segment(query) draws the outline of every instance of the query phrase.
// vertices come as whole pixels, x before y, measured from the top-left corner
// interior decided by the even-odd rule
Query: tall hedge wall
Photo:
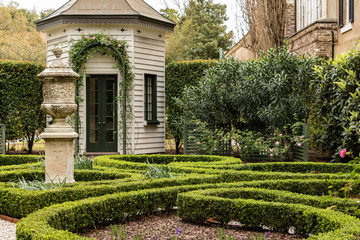
[[[183,115],[183,109],[180,109],[176,104],[176,98],[180,98],[182,94],[185,87],[193,86],[197,85],[201,77],[203,77],[207,69],[215,65],[217,61],[215,60],[197,60],[193,61],[189,61],[175,62],[171,63],[166,66],[166,103],[167,125],[167,132],[175,138],[176,144],[176,150],[178,154],[181,141],[183,137],[183,124],[181,116]]]
[[[5,124],[6,126],[6,140],[12,140],[20,138],[27,138],[29,141],[29,152],[31,152],[36,130],[42,129],[45,124],[45,116],[41,110],[40,106],[43,100],[42,91],[42,82],[35,76],[44,70],[44,66],[31,62],[23,62],[0,60],[0,123]]]

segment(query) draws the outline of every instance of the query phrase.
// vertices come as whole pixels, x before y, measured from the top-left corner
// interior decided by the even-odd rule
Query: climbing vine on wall
[[[76,103],[78,104],[83,101],[79,92],[84,85],[83,80],[86,75],[86,62],[92,57],[94,53],[99,53],[102,55],[108,55],[114,58],[117,64],[113,67],[119,69],[122,74],[124,72],[122,60],[123,58],[125,69],[125,79],[126,99],[126,120],[133,120],[131,101],[131,95],[129,94],[133,89],[133,84],[134,74],[133,74],[129,57],[126,51],[127,46],[127,42],[122,40],[118,40],[115,38],[102,33],[90,34],[84,35],[79,39],[72,39],[70,43],[71,46],[69,54],[70,63],[75,71],[81,75],[80,79],[78,80],[77,95]],[[123,86],[121,83],[117,99],[121,102],[123,91]],[[119,133],[122,127],[122,118],[119,118]],[[93,47],[87,48],[90,44],[101,44]],[[111,47],[115,48],[118,52],[114,51]],[[117,53],[120,52],[121,56]],[[79,120],[78,124],[81,124]]]

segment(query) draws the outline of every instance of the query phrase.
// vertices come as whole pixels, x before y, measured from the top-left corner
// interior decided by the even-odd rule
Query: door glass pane
[[[90,142],[92,143],[96,143],[98,142],[98,138],[99,132],[98,130],[90,130]]]
[[[114,118],[112,117],[107,117],[106,120],[106,130],[113,130],[114,128]]]
[[[113,78],[107,78],[106,81],[106,90],[109,91],[114,91],[115,85],[114,87],[115,81]]]
[[[114,105],[112,104],[108,104],[107,103],[106,108],[107,114],[106,112],[107,117],[113,117],[114,115]]]
[[[114,110],[115,92],[115,82],[116,82],[114,78],[107,78],[105,82],[106,82],[106,87],[105,85],[106,90],[105,95],[106,93],[106,100],[104,108],[105,108],[104,114],[106,115],[106,142],[114,142],[114,130],[115,126],[114,119],[115,114]]]
[[[114,92],[112,91],[106,91],[106,103],[112,103],[110,104],[114,103]]]
[[[89,122],[90,130],[90,136],[89,138],[91,143],[95,143],[99,142],[99,136],[98,121],[99,123],[98,114],[99,107],[98,96],[99,92],[98,83],[98,79],[96,78],[90,78],[89,83],[89,97],[88,101],[90,102],[89,107],[90,123]]]
[[[147,106],[147,119],[145,120],[153,120],[152,113],[152,93],[153,89],[152,84],[152,79],[150,76],[146,78],[147,92],[146,100]]]
[[[106,133],[106,142],[114,142],[114,131],[112,130],[107,130]]]

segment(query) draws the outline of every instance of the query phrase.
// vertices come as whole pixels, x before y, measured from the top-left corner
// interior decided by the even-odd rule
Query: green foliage
[[[41,109],[41,103],[43,102],[42,89],[42,82],[36,77],[44,68],[43,66],[35,63],[26,62],[0,61],[0,122],[6,125],[6,140],[13,140],[21,138],[26,138],[28,142],[28,152],[31,153],[36,134],[36,132],[41,132],[45,125],[45,115]]]
[[[167,37],[166,54],[166,62],[169,63],[176,61],[200,59],[219,59],[219,50],[221,47],[225,51],[231,47],[232,43],[232,32],[228,33],[226,31],[225,21],[227,20],[225,4],[216,4],[211,0],[190,0],[185,7],[183,16],[173,9],[165,9],[161,11],[172,20],[177,23],[173,33]]]
[[[185,88],[183,95],[179,103],[182,108],[186,109],[185,118],[188,119],[195,118],[205,122],[238,124],[239,123],[246,123],[252,126],[274,126],[281,127],[287,124],[292,124],[300,120],[306,122],[310,111],[312,101],[315,97],[314,93],[310,87],[310,81],[316,76],[312,69],[318,61],[313,58],[298,57],[297,55],[289,52],[286,46],[275,49],[272,49],[265,53],[260,59],[246,62],[243,62],[230,58],[218,62],[214,67],[210,69],[197,85]]]
[[[58,188],[63,188],[66,183],[66,179],[65,179],[58,184],[54,183],[55,182],[51,180],[50,183],[44,183],[44,181],[42,180],[38,180],[28,181],[24,179],[24,176],[22,179],[18,179],[18,182],[14,183],[13,182],[13,187],[14,187],[26,190],[35,190],[33,191],[42,190],[46,190]]]
[[[299,195],[293,196],[293,202],[302,204],[287,204],[292,201],[287,199],[292,193],[285,197],[282,196],[283,192],[271,191],[276,196],[276,199],[268,199],[266,194],[262,196],[259,195],[253,196],[258,192],[264,191],[257,189],[247,189],[253,194],[243,195],[239,189],[235,188],[225,188],[227,189],[205,190],[179,194],[178,198],[179,216],[186,220],[196,222],[206,221],[210,216],[221,223],[225,224],[232,220],[240,222],[246,226],[255,227],[268,226],[275,230],[285,231],[294,226],[296,233],[306,237],[310,234],[314,236],[310,239],[324,239],[321,237],[327,237],[327,239],[341,239],[342,235],[349,236],[356,235],[360,229],[358,227],[359,219],[339,212],[331,211],[320,209],[316,202],[308,202]]]
[[[224,228],[221,228],[217,227],[218,235],[218,240],[235,240],[230,234],[226,236],[224,233]]]
[[[117,193],[100,197],[92,198],[74,202],[68,202],[41,210],[30,215],[19,222],[17,226],[17,235],[18,239],[44,239],[47,235],[52,237],[48,239],[83,239],[76,235],[70,232],[72,232],[97,223],[102,224],[133,219],[141,214],[145,215],[153,213],[156,209],[173,205],[179,192],[188,191],[191,189],[185,187],[180,187],[162,188],[124,193]],[[318,209],[312,207],[296,204],[285,204],[243,199],[243,195],[241,195],[241,199],[235,200],[220,198],[227,202],[231,201],[244,202],[248,203],[240,212],[236,211],[232,211],[230,218],[235,213],[248,213],[241,216],[244,218],[251,216],[247,222],[251,221],[250,226],[253,221],[263,219],[266,224],[270,221],[282,216],[283,219],[291,219],[280,226],[290,225],[298,227],[309,226],[316,230],[328,231],[341,226],[341,232],[345,228],[346,234],[350,236],[351,232],[357,229],[358,219],[336,212]],[[217,203],[213,201],[190,206],[192,207],[186,212],[200,208],[197,214],[206,213],[201,216],[209,216],[208,211],[212,209],[217,210],[219,206],[211,203]],[[226,215],[235,206],[221,202],[222,209],[210,214],[212,216]],[[182,201],[185,195],[179,195],[178,202],[178,207],[195,201]],[[240,183],[227,185],[225,196],[230,190],[239,188]],[[304,201],[300,194],[292,197],[298,202]],[[322,221],[319,226],[315,224],[314,220],[317,215]],[[281,192],[273,194],[282,200]],[[311,214],[307,217],[302,215],[305,211]],[[337,235],[337,232],[329,232],[333,237]],[[261,211],[262,206],[271,211]],[[271,226],[281,224],[276,220]],[[251,190],[249,194],[256,193],[257,189]],[[223,189],[211,190],[216,193]],[[202,201],[204,197],[197,197],[198,200]],[[31,231],[34,227],[34,223],[37,231]],[[290,210],[286,215],[283,210]],[[262,184],[269,184],[269,181],[267,181]],[[287,186],[285,181],[282,186]],[[236,192],[235,199],[239,196]],[[215,199],[211,195],[210,199]],[[269,220],[267,216],[272,216]],[[353,221],[353,225],[348,223]],[[307,203],[312,205],[311,201]],[[331,201],[326,204],[332,204]],[[295,218],[301,216],[303,218]],[[248,184],[255,184],[255,182]]]
[[[316,95],[318,96],[314,105],[314,117],[313,121],[316,126],[312,137],[315,141],[317,146],[323,150],[329,150],[336,154],[338,160],[340,159],[339,154],[340,150],[345,148],[356,157],[360,152],[360,123],[359,118],[360,90],[360,70],[360,52],[354,49],[330,62],[326,62],[315,68],[318,74],[318,78],[312,84],[314,89],[316,89]]]
[[[0,59],[16,60],[21,61],[33,61],[42,64],[44,64],[46,60],[46,42],[41,32],[37,32],[34,21],[39,19],[39,16],[35,10],[19,9],[19,4],[13,1],[12,1],[7,5],[0,3]]]
[[[30,163],[35,163],[41,161],[43,158],[43,156],[29,155],[0,155],[0,166],[11,165],[16,165]]]
[[[75,156],[74,169],[93,169],[93,162],[89,157],[88,159],[85,155],[81,156],[79,155],[77,155]]]
[[[120,226],[120,227],[117,225],[112,225],[110,226],[111,232],[111,240],[123,240],[121,239],[127,240],[127,233],[125,225]]]
[[[147,161],[148,169],[144,174],[147,179],[154,179],[167,178],[171,178],[175,177],[171,172],[171,168],[168,166],[160,166],[160,167],[153,164],[151,164],[148,162]]]
[[[171,63],[166,66],[166,111],[167,117],[166,119],[167,131],[175,140],[176,149],[176,153],[179,153],[179,150],[183,136],[184,120],[182,117],[183,113],[186,108],[181,107],[176,104],[176,98],[180,98],[182,94],[184,88],[197,85],[200,80],[205,74],[208,69],[216,64],[216,61],[206,60],[200,60],[196,61],[191,61],[177,62]]]

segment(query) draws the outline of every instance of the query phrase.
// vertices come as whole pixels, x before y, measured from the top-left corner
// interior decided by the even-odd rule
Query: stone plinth
[[[46,131],[39,136],[45,140],[45,182],[52,182],[56,183],[63,182],[64,180],[68,183],[72,183],[75,182],[74,177],[74,139],[78,137],[78,134],[64,121],[59,121],[55,124],[50,125],[49,127],[44,130]]]
[[[70,133],[57,134],[46,132],[40,136],[46,141],[45,148],[45,169],[46,173],[45,178],[45,182],[52,182],[57,183],[61,182],[66,181],[66,183],[71,183],[75,182],[74,177],[74,140],[78,135],[74,132]]]

